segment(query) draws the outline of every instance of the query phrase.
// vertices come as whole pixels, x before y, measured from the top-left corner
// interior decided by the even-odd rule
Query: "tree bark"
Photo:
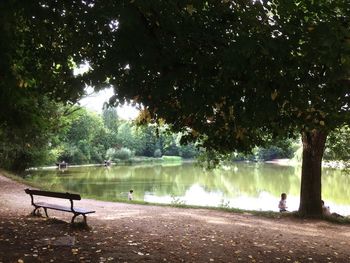
[[[300,199],[299,214],[305,217],[317,217],[322,215],[321,196],[321,179],[322,159],[325,147],[326,137],[327,139],[327,133],[322,131],[316,130],[310,131],[302,131],[302,138],[303,149],[302,164],[301,187]]]

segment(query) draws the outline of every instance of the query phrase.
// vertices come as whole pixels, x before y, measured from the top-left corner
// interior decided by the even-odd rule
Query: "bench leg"
[[[75,223],[74,222],[74,220],[78,215],[78,214],[74,214],[73,218],[72,216],[71,224]]]
[[[49,217],[47,212],[47,208],[44,207],[44,212],[45,210],[46,217]]]
[[[72,216],[71,224],[73,224],[76,217],[80,215],[82,215],[84,219],[84,224],[87,225],[86,215],[84,214],[74,214],[73,218]]]
[[[82,214],[84,218],[84,224],[87,225],[87,221],[86,216],[85,214]]]
[[[38,212],[37,212],[40,207],[35,207],[35,209],[33,210],[31,214],[34,216],[38,216]]]

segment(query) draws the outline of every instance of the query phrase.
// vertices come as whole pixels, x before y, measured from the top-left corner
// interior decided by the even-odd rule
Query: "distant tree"
[[[136,130],[138,145],[136,153],[138,155],[153,157],[156,149],[160,149],[159,137],[157,135],[157,127],[153,125],[143,125],[145,126],[138,127]]]
[[[87,163],[91,163],[95,162],[100,163],[103,161],[106,150],[109,145],[103,144],[104,140],[108,138],[107,133],[103,125],[102,118],[94,113],[88,111],[82,108],[79,113],[81,115],[75,119],[71,124],[66,134],[61,138],[62,142],[65,146],[61,154],[60,159],[69,162],[77,164]]]
[[[25,168],[53,163],[56,157],[51,150],[53,145],[57,143],[57,135],[58,131],[65,131],[68,122],[68,117],[74,109],[70,110],[68,107],[64,107],[60,104],[52,101],[44,96],[38,97],[27,97],[26,102],[31,102],[27,109],[23,109],[23,113],[18,118],[19,123],[23,117],[31,119],[23,123],[13,124],[6,122],[0,124],[0,166],[4,168],[19,172],[23,171]]]
[[[347,125],[345,125],[341,127],[336,129],[329,134],[328,139],[326,145],[325,155],[325,159],[330,160],[340,160],[348,162],[350,159],[350,147],[349,149],[350,141],[350,127]]]
[[[126,148],[130,149],[134,149],[136,144],[135,139],[136,139],[134,133],[134,126],[131,122],[127,121],[122,121],[124,122],[121,122],[118,128],[117,138],[118,144],[117,148],[125,147]]]
[[[106,107],[108,108],[104,108],[102,114],[103,120],[105,127],[109,129],[110,131],[117,132],[118,130],[118,121],[119,119],[118,114],[116,108]]]

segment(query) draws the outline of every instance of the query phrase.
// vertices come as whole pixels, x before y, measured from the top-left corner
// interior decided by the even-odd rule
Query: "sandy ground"
[[[73,227],[69,224],[71,213],[49,211],[50,218],[29,216],[32,209],[29,196],[24,193],[25,186],[0,175],[0,262],[144,262],[300,262],[350,262],[350,226],[334,224],[320,220],[308,220],[286,217],[271,219],[251,215],[204,209],[189,209],[106,202],[85,199],[77,202],[77,206],[96,210],[95,214],[88,215],[89,229]]]

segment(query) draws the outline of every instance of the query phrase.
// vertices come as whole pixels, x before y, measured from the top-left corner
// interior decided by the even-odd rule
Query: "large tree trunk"
[[[309,217],[320,216],[322,215],[321,197],[321,177],[322,159],[325,147],[325,144],[327,136],[326,132],[315,130],[305,132],[307,131],[302,132],[303,153],[302,160],[302,167],[301,186],[300,201],[299,212],[301,216]]]

